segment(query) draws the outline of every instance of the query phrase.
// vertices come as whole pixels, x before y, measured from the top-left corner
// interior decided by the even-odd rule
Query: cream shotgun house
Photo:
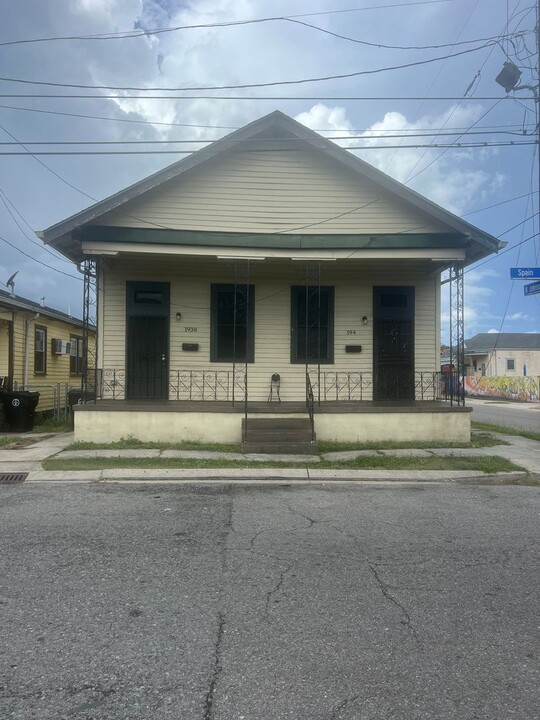
[[[72,261],[97,269],[98,341],[96,368],[97,401],[76,408],[75,431],[77,439],[104,441],[130,435],[146,440],[268,443],[283,430],[290,445],[317,439],[357,441],[436,439],[467,440],[470,435],[470,415],[462,405],[458,382],[440,376],[440,273],[451,267],[458,278],[464,266],[500,249],[500,241],[439,207],[280,112],[273,112],[123,191],[38,234]]]

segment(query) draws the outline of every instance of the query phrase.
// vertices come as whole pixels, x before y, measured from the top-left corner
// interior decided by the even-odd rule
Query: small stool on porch
[[[275,402],[273,401],[281,402],[280,395],[280,374],[274,373],[271,377],[269,393],[267,402]]]

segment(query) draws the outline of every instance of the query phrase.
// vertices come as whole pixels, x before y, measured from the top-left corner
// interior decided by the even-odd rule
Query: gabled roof
[[[279,111],[274,111],[179,161],[37,234],[41,239],[72,259],[80,259],[80,251],[75,252],[74,243],[70,233],[80,226],[91,223],[101,216],[124,205],[130,201],[227,151],[247,140],[262,137],[272,139],[295,138],[331,157],[359,175],[440,221],[471,240],[471,246],[466,262],[473,262],[504,247],[505,243],[465,221],[419,194],[327,139]]]
[[[18,310],[28,311],[34,313],[38,313],[42,316],[50,317],[56,320],[62,321],[75,326],[82,327],[83,322],[80,318],[73,317],[63,312],[47,306],[43,306],[38,302],[18,296],[14,296],[10,293],[0,289],[0,307],[7,307]]]
[[[480,333],[465,341],[465,354],[486,353],[496,348],[500,350],[540,350],[540,333]]]

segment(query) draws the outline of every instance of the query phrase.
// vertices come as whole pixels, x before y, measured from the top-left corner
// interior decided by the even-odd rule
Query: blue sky
[[[508,53],[523,69],[523,83],[533,79],[527,58],[515,60],[513,47],[504,41],[458,57],[399,70],[316,83],[220,92],[247,98],[242,100],[129,99],[126,92],[106,99],[107,91],[76,90],[0,81],[0,142],[39,141],[214,139],[277,108],[326,135],[359,134],[372,149],[356,152],[370,163],[513,246],[536,232],[538,164],[533,145],[518,147],[385,149],[385,145],[413,144],[414,140],[387,139],[389,133],[457,132],[460,128],[491,133],[465,136],[460,141],[533,141],[519,133],[535,131],[534,103],[507,99],[494,81]],[[4,78],[90,85],[160,87],[259,83],[351,73],[420,61],[479,46],[484,42],[429,49],[395,49],[365,46],[289,21],[275,21],[224,27],[189,29],[137,38],[104,41],[72,40],[0,46],[0,61]],[[389,46],[441,45],[502,35],[510,15],[509,30],[526,32],[525,41],[533,50],[535,17],[532,0],[454,0],[385,8],[414,0],[226,0],[179,2],[172,0],[20,0],[4,7],[0,41],[214,23],[358,8],[363,10],[297,18],[339,35]],[[16,292],[76,314],[81,310],[81,282],[37,263],[36,259],[77,277],[76,269],[40,248],[30,229],[40,230],[91,204],[89,196],[99,200],[181,157],[172,155],[128,155],[28,156],[3,156],[0,167],[0,236],[30,257],[0,241],[0,284],[18,269]],[[510,281],[509,266],[537,266],[540,243],[533,238],[505,254],[466,272],[466,335],[501,329],[506,332],[539,332],[540,296],[523,297],[523,281]],[[11,94],[54,94],[98,94],[94,99],[4,97]],[[458,141],[457,134],[417,139],[417,143]],[[373,96],[376,101],[313,99],[307,98]],[[291,100],[259,100],[262,95],[295,97]],[[108,120],[68,116],[53,113],[100,116]],[[16,151],[18,146],[2,145],[3,152]],[[443,294],[443,331],[447,321]],[[405,95],[419,100],[389,99]],[[461,100],[432,100],[444,96]],[[39,150],[58,149],[51,144]]]

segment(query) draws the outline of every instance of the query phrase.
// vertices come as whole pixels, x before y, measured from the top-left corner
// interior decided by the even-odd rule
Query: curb
[[[66,471],[33,471],[28,474],[27,483],[59,482],[64,483],[92,483],[99,484],[120,483],[124,484],[169,483],[192,485],[203,484],[259,485],[264,484],[281,484],[285,481],[291,484],[320,485],[346,483],[386,483],[401,484],[405,483],[448,484],[499,484],[513,482],[524,478],[529,474],[521,471],[480,474],[475,471],[419,471],[349,470],[322,470],[290,468],[272,469],[259,469],[215,470],[200,469],[130,470],[123,469]]]

